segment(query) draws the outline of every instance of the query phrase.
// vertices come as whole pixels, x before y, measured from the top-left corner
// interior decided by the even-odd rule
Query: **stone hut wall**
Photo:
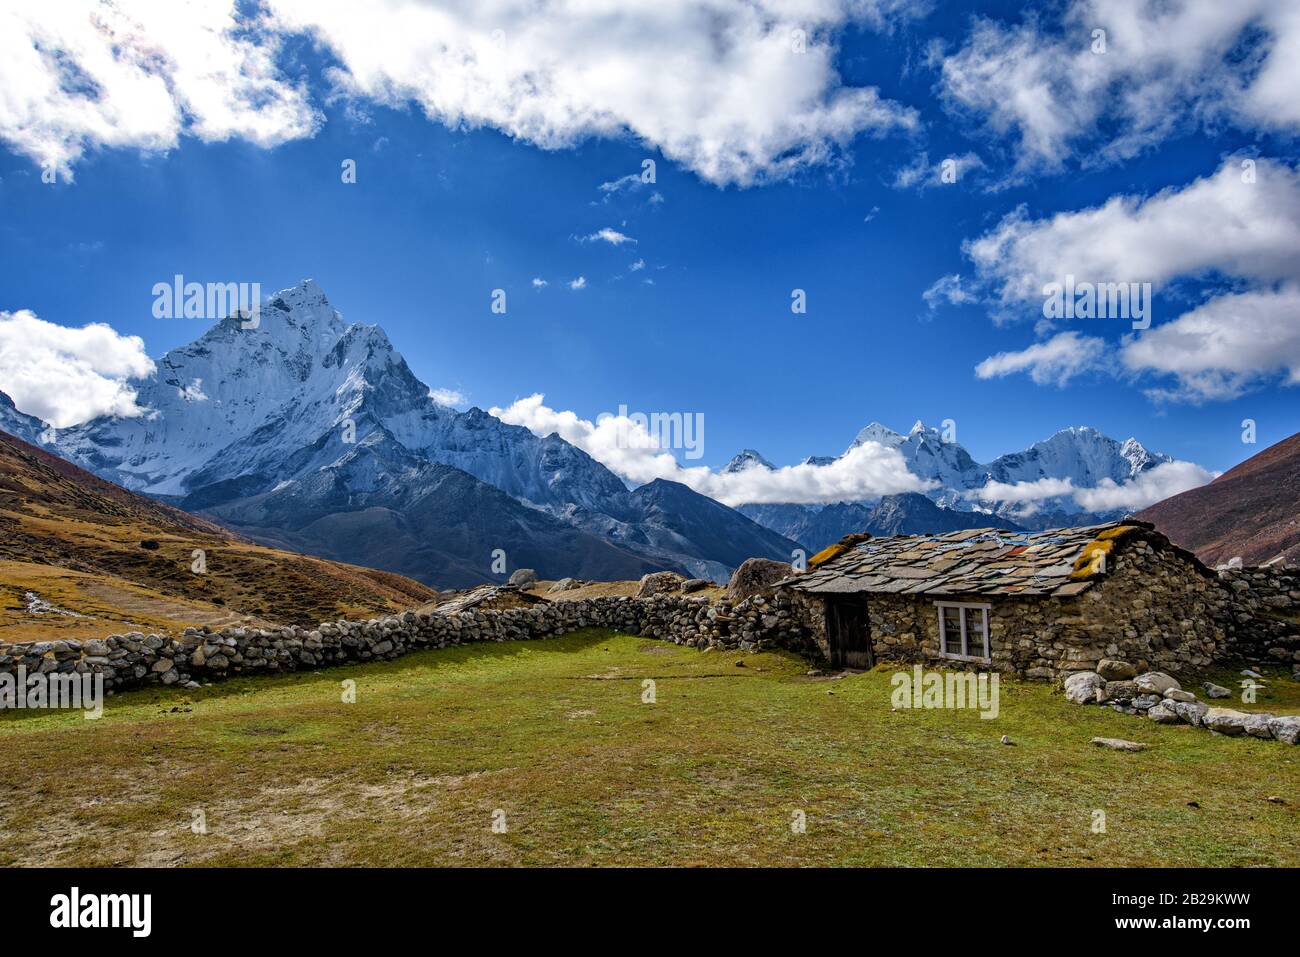
[[[1215,576],[1203,572],[1172,549],[1141,539],[1126,543],[1111,558],[1111,574],[1077,598],[1022,598],[994,596],[870,594],[867,600],[873,647],[878,660],[931,661],[955,668],[990,667],[940,657],[937,600],[989,604],[991,668],[1029,678],[1054,679],[1078,670],[1094,670],[1102,658],[1123,659],[1139,667],[1183,673],[1203,668],[1222,654],[1226,623],[1232,610],[1230,595]],[[828,654],[824,627],[817,628],[815,614],[805,611],[805,618],[824,655]],[[813,595],[806,600],[821,604]]]
[[[1226,621],[1227,639],[1226,653],[1232,657],[1258,663],[1289,664],[1300,668],[1300,569],[1292,565],[1238,569],[1229,569],[1219,573],[1224,586],[1230,590],[1232,605]]]

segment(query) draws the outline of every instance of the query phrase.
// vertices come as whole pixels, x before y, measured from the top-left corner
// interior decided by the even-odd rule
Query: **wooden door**
[[[858,598],[841,598],[833,601],[828,611],[829,639],[832,666],[867,669],[874,666],[874,658],[871,643],[868,612],[865,600]]]

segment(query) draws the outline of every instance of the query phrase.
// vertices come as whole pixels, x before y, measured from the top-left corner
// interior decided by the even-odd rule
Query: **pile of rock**
[[[1184,690],[1176,679],[1164,672],[1150,671],[1140,674],[1128,663],[1103,659],[1095,671],[1076,672],[1065,679],[1064,686],[1066,699],[1075,704],[1099,704],[1128,715],[1144,715],[1150,720],[1163,724],[1184,723],[1225,735],[1247,735],[1295,744],[1300,743],[1300,716],[1278,716],[1262,712],[1244,712],[1226,708],[1211,707],[1200,701],[1194,693]],[[1225,697],[1228,690],[1207,682],[1205,687],[1210,697]]]

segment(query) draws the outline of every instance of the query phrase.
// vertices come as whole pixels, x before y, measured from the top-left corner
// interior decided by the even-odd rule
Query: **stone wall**
[[[103,673],[108,688],[187,684],[233,675],[263,674],[396,657],[411,651],[477,642],[550,638],[588,627],[603,627],[694,647],[751,651],[785,647],[817,661],[828,657],[822,599],[788,591],[769,597],[756,596],[737,602],[673,594],[644,599],[603,597],[502,610],[476,609],[450,614],[411,612],[363,622],[326,622],[314,629],[187,629],[180,636],[125,634],[99,639],[0,644],[0,672]],[[1249,569],[1214,575],[1199,571],[1173,550],[1138,540],[1117,552],[1110,577],[1075,599],[992,598],[990,620],[992,668],[1045,680],[1094,669],[1103,658],[1126,661],[1138,668],[1184,674],[1199,671],[1214,660],[1238,658],[1276,663],[1300,663],[1300,577],[1295,569]],[[875,654],[881,660],[942,662],[953,667],[982,667],[939,658],[938,620],[933,596],[871,595],[868,602]]]
[[[1200,670],[1222,655],[1226,621],[1233,611],[1231,596],[1215,575],[1197,569],[1171,548],[1158,548],[1139,538],[1115,552],[1110,575],[1076,598],[1019,598],[999,596],[945,596],[945,600],[989,604],[991,666],[995,670],[1041,679],[1059,678],[1075,671],[1094,670],[1103,658],[1128,660],[1141,669],[1156,668],[1181,674]],[[873,645],[878,660],[943,662],[946,666],[980,668],[990,666],[941,658],[936,596],[873,594],[867,598]],[[828,654],[822,629],[820,647]]]
[[[80,641],[71,639],[0,645],[0,672],[18,673],[20,665],[29,673],[103,673],[106,688],[118,690],[155,684],[184,686],[232,675],[271,674],[336,664],[391,659],[416,650],[485,641],[511,641],[554,637],[588,627],[604,627],[694,647],[751,651],[782,647],[810,654],[817,648],[795,617],[789,598],[756,596],[737,603],[663,594],[649,599],[603,597],[500,610],[476,609],[450,614],[410,612],[364,622],[330,621],[310,630],[296,627],[265,629],[235,627],[219,631],[189,628],[179,636],[133,633]]]
[[[1227,653],[1232,657],[1258,663],[1291,664],[1293,668],[1300,668],[1300,570],[1294,566],[1260,568],[1232,569],[1219,573],[1224,584],[1231,591],[1232,607],[1227,624]]]

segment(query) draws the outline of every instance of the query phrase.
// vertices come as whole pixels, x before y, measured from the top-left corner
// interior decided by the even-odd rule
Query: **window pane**
[[[941,612],[946,633],[946,647],[940,650],[946,654],[961,654],[961,609],[953,607],[943,607]]]
[[[974,608],[962,609],[966,614],[968,652],[969,656],[984,657],[985,652],[984,618],[982,609]]]

